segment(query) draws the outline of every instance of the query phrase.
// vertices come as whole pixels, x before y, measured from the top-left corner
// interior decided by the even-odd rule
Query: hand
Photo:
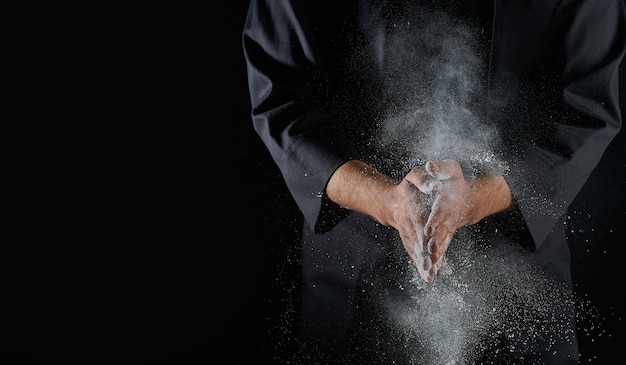
[[[458,162],[451,160],[429,161],[424,167],[429,175],[423,177],[418,187],[420,191],[434,195],[434,200],[431,207],[429,216],[424,228],[424,234],[427,240],[426,248],[421,248],[430,254],[435,273],[440,268],[443,257],[455,233],[460,227],[472,225],[489,216],[502,212],[514,209],[516,205],[508,185],[503,176],[499,174],[491,174],[482,176],[470,181],[465,180],[462,170]]]
[[[329,199],[342,207],[367,214],[385,226],[392,226],[398,231],[405,249],[415,264],[422,278],[428,282],[433,282],[436,273],[431,256],[426,249],[414,249],[426,247],[426,238],[424,234],[424,228],[429,215],[433,196],[426,194],[418,189],[420,185],[424,191],[436,190],[441,183],[433,179],[424,167],[414,167],[400,182],[390,178],[360,160],[353,160],[347,162],[338,168],[332,176],[326,188],[326,193]]]
[[[438,268],[432,263],[436,262],[427,248],[427,238],[425,234],[425,228],[428,218],[431,213],[431,205],[433,201],[433,196],[427,195],[441,187],[441,183],[433,178],[424,167],[415,167],[394,187],[389,195],[388,205],[393,215],[392,224],[398,231],[404,247],[416,266],[422,279],[427,282],[433,282]]]
[[[430,213],[424,228],[425,246],[418,248],[430,255],[435,275],[441,266],[442,260],[456,230],[461,227],[475,222],[470,218],[473,207],[472,200],[473,186],[465,180],[460,164],[453,160],[443,160],[441,161],[430,161],[423,166],[429,174],[422,178],[421,184],[417,186],[422,192],[434,195],[434,200],[430,210]]]

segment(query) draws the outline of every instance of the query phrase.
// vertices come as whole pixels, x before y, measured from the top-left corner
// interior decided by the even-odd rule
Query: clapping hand
[[[423,280],[427,282],[432,282],[441,267],[445,253],[457,229],[472,222],[468,221],[472,207],[471,201],[472,187],[464,178],[460,165],[455,160],[442,160],[440,161],[430,161],[423,166],[414,168],[405,178],[422,193],[427,196],[417,207],[421,212],[420,219],[415,223],[416,239],[411,247],[405,247],[413,259]],[[413,256],[409,252],[413,250]]]

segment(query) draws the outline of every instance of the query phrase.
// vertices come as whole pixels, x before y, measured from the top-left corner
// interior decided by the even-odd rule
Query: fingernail
[[[435,237],[431,237],[428,242],[427,246],[427,250],[428,252],[431,256],[431,258],[433,254],[436,253],[436,244]]]
[[[436,165],[434,162],[430,161],[426,163],[425,167],[428,172],[433,176],[435,176],[436,172]]]

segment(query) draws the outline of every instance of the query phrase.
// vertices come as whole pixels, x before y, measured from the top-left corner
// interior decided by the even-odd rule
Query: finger
[[[448,248],[454,234],[454,232],[449,232],[445,237],[442,244],[438,246],[438,250],[436,254],[432,256],[434,261],[432,266],[436,266],[437,270],[439,270],[441,266],[442,261]]]
[[[432,207],[429,215],[424,226],[424,233],[426,237],[432,237],[439,228],[444,223],[447,216],[444,211],[440,208],[440,204],[438,204],[438,200],[436,199]]]
[[[443,257],[433,265],[436,268],[437,272],[442,269],[440,268],[442,267],[444,262]]]
[[[413,223],[413,229],[415,239],[413,242],[412,259],[414,256],[414,262],[421,278],[426,282],[431,283],[434,279],[434,274],[437,270],[433,271],[433,261],[427,249],[428,242],[424,234],[424,226],[423,222],[427,219],[428,211],[419,212],[417,219]]]
[[[430,194],[437,191],[441,190],[443,186],[442,182],[437,179],[430,174],[424,167],[418,166],[412,169],[405,177],[405,179],[418,188],[422,193],[426,194]]]
[[[441,187],[436,181],[428,172],[425,168],[420,166],[415,166],[404,178],[416,187],[423,193],[427,194],[431,192],[436,188],[440,189]]]
[[[420,249],[424,251],[426,243],[425,230],[424,232],[425,227],[420,221],[416,221],[418,222],[415,222],[414,227],[416,233],[417,245],[418,243]]]
[[[429,271],[422,274],[421,275],[422,278],[425,282],[430,283],[434,282],[434,281],[436,274],[437,273],[433,274],[433,273]]]
[[[449,196],[437,195],[436,196],[432,205],[430,213],[424,225],[424,234],[428,237],[432,237],[437,231],[441,229],[440,227],[445,224],[449,226],[447,231],[451,231],[452,225],[450,219],[454,219],[450,216],[451,212],[443,207],[449,205]]]
[[[436,270],[440,270],[443,264],[443,260],[441,258],[440,260],[436,262],[434,266],[438,269]]]
[[[447,160],[430,161],[425,164],[425,168],[429,175],[438,180],[448,180],[462,176],[462,171],[460,166],[458,162],[450,159],[445,159]]]
[[[420,271],[424,271],[426,272],[430,270],[432,266],[432,260],[430,254],[423,249],[421,245],[417,244],[416,244],[414,249],[414,253],[416,257],[417,264],[416,265]]]
[[[423,280],[429,283],[433,282],[436,276],[439,269],[439,268],[435,263],[431,261],[431,265],[429,269],[424,271],[421,275]]]
[[[439,191],[443,188],[443,184],[442,181],[438,180],[433,177],[429,175],[422,177],[421,181],[420,181],[419,185],[416,185],[421,192],[425,194],[431,194],[435,192]]]
[[[431,238],[428,240],[427,249],[434,263],[436,263],[442,257],[445,252],[453,234],[451,224],[448,222],[444,222]]]
[[[431,280],[427,282],[433,282],[438,272],[439,268],[440,267],[436,265],[432,265],[430,272],[429,270],[428,279]]]
[[[416,244],[414,254],[416,258],[416,267],[420,276],[424,281],[429,283],[433,282],[437,272],[439,269],[434,267],[432,257],[427,251],[423,249],[423,245]]]
[[[428,246],[428,251],[430,256],[431,262],[430,274],[434,277],[438,271],[440,267],[436,264],[440,261],[440,253],[439,255],[440,250],[438,248],[438,243],[436,237],[432,237],[429,239]]]
[[[432,255],[437,253],[439,251],[438,248],[437,241],[436,237],[432,236],[428,241],[427,246],[427,252]]]

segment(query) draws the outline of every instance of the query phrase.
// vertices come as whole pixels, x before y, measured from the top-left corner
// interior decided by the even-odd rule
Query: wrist
[[[339,167],[331,177],[326,188],[326,193],[328,198],[335,203],[347,209],[360,212],[369,216],[375,219],[383,225],[390,225],[393,218],[391,210],[388,204],[388,197],[391,191],[396,182],[362,161],[354,160],[346,163]]]
[[[490,175],[488,176],[480,177],[469,183],[471,187],[470,200],[468,206],[470,207],[468,217],[470,224],[474,224],[487,217],[506,211],[513,209],[515,205],[511,192],[505,180],[502,175]]]

